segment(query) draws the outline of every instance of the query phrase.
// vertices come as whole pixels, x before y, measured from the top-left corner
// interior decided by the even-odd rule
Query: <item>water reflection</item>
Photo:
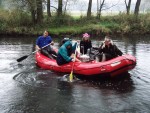
[[[17,82],[21,83],[24,87],[31,86],[27,88],[29,89],[25,89],[26,98],[23,98],[23,100],[26,100],[25,111],[32,111],[41,113],[39,112],[43,111],[46,112],[45,108],[45,106],[47,110],[52,110],[56,112],[78,112],[82,112],[86,111],[88,107],[94,108],[92,109],[88,109],[89,113],[94,111],[96,112],[98,108],[102,108],[101,106],[106,109],[100,109],[100,111],[104,111],[107,112],[111,109],[107,110],[105,105],[104,107],[104,102],[108,108],[109,106],[112,110],[114,105],[112,105],[111,101],[114,101],[117,105],[122,101],[120,97],[118,99],[118,96],[124,95],[124,98],[127,98],[129,93],[133,91],[135,89],[134,84],[129,73],[126,73],[129,75],[124,78],[116,78],[112,80],[103,80],[95,81],[79,80],[72,83],[66,81],[62,81],[60,76],[55,76],[54,72],[42,70],[34,70],[25,72],[18,74],[14,76],[14,80],[19,81]],[[39,99],[32,102],[30,100],[35,98],[38,97]],[[33,106],[29,106],[33,104],[35,104]],[[105,100],[109,100],[108,102]],[[74,109],[74,111],[71,110]]]
[[[149,87],[150,82],[149,67],[150,62],[149,58],[150,54],[150,49],[149,45],[150,43],[149,36],[141,37],[133,37],[129,36],[125,37],[119,37],[115,36],[117,37],[113,37],[114,43],[122,50],[124,54],[128,53],[134,55],[137,59],[137,64],[134,70],[131,71],[124,76],[125,78],[106,79],[102,79],[97,81],[80,79],[71,83],[62,79],[64,74],[41,69],[35,66],[34,54],[18,64],[16,61],[19,57],[30,54],[34,50],[35,38],[31,37],[22,38],[6,37],[2,37],[0,40],[0,50],[1,48],[0,56],[1,60],[0,69],[0,95],[0,111],[3,113],[47,113],[51,112],[56,113],[95,113],[100,112],[104,113],[115,112],[149,112],[150,99],[149,94],[150,94]],[[98,46],[102,40],[93,39],[92,42],[93,45]],[[58,47],[59,39],[53,39],[56,43],[55,47]]]

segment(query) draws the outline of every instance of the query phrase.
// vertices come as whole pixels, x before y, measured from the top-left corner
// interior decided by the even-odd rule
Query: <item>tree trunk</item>
[[[101,14],[103,6],[104,6],[105,2],[105,0],[102,0],[102,2],[100,2],[100,5],[98,15],[98,19],[100,19]]]
[[[42,0],[36,0],[37,10],[37,23],[42,23],[43,19],[43,13]]]
[[[30,10],[32,21],[33,24],[36,24],[37,22],[37,18],[36,9],[37,11],[36,6],[36,0],[27,0],[28,5]]]
[[[59,0],[58,3],[58,9],[57,13],[58,17],[62,15],[62,0]]]
[[[66,0],[65,4],[64,13],[65,16],[67,9],[67,5],[69,0]]]
[[[127,2],[127,0],[125,0],[126,7],[127,13],[128,16],[130,13],[131,1],[131,0],[128,1],[128,5]]]
[[[37,23],[36,18],[36,11],[35,10],[31,10],[32,21],[34,25],[35,24]]]
[[[87,14],[87,18],[90,18],[91,16],[91,12],[92,4],[92,0],[89,0],[88,9]]]
[[[100,6],[99,13],[98,12],[98,17],[100,20],[102,10],[102,6]]]
[[[135,8],[134,13],[136,16],[139,14],[139,9],[141,1],[142,0],[137,0]]]
[[[48,17],[51,17],[50,6],[50,0],[47,0],[47,13]]]
[[[99,0],[97,0],[97,17],[98,19],[99,11]]]

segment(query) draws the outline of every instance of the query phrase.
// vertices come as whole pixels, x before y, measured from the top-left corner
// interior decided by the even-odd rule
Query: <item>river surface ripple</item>
[[[0,60],[1,58],[0,67],[0,113],[118,113],[149,113],[150,111],[150,75],[150,36],[139,37],[135,36],[129,37],[113,37],[114,42],[125,54],[127,53],[135,56],[137,60],[137,64],[135,68],[129,72],[126,78],[120,79],[107,80],[93,81],[82,80],[78,79],[72,83],[70,83],[62,79],[63,74],[49,71],[38,68],[35,64],[34,55],[29,56],[27,59],[19,63],[15,60],[19,58],[19,57],[30,54],[34,49],[35,38],[27,37],[9,37],[4,36],[0,38]],[[95,46],[98,46],[101,40],[93,39],[91,43]],[[58,47],[58,42],[61,40],[55,39],[55,47]]]

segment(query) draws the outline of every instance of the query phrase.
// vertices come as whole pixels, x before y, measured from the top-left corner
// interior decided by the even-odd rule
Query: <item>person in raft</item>
[[[54,43],[52,40],[51,35],[50,37],[48,31],[44,31],[43,35],[38,37],[36,41],[36,50],[40,50],[42,54],[52,59],[56,59],[57,55],[57,53],[53,50],[54,49],[50,46],[55,44]]]
[[[113,42],[109,36],[105,36],[104,42],[102,43],[98,50],[99,50],[100,56],[99,54],[99,59],[102,61],[106,61],[116,57],[119,56],[121,56],[123,54],[117,47]]]
[[[92,44],[90,39],[90,35],[88,33],[84,33],[82,37],[82,40],[80,42],[80,52],[83,54],[87,54],[89,48],[90,50],[92,48]]]
[[[76,49],[77,43],[75,43],[72,47],[72,41],[70,40],[66,41],[59,49],[57,55],[58,53],[56,60],[58,65],[62,65],[70,62],[76,62],[74,61],[80,62],[80,60],[76,58],[75,60],[74,57],[75,53],[74,55]]]
[[[65,42],[70,40],[71,42],[71,39],[67,37],[66,37],[62,39],[60,43],[60,48]]]

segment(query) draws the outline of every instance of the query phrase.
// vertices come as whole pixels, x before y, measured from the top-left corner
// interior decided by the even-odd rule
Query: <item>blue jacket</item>
[[[41,48],[51,43],[52,42],[52,38],[49,36],[45,37],[43,36],[39,36],[37,40],[36,41],[36,45],[37,45]]]

